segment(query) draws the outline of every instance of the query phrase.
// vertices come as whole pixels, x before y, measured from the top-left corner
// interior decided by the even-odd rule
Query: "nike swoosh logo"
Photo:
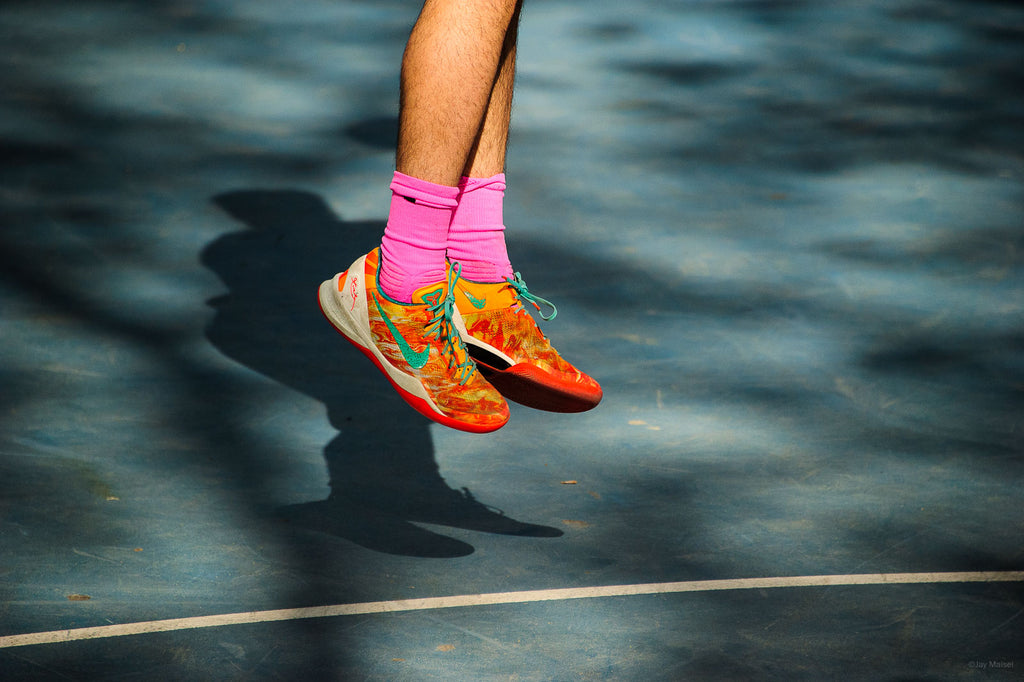
[[[486,303],[486,298],[477,298],[467,291],[463,290],[463,292],[474,308],[479,309],[483,309]]]
[[[429,346],[418,352],[413,349],[404,338],[382,308],[376,296],[372,296],[374,302],[382,318],[396,342],[401,353],[406,362],[414,369],[421,369],[426,365],[429,359]]]

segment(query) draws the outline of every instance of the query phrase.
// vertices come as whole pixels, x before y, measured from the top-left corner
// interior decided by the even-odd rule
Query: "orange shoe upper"
[[[445,414],[463,422],[484,424],[508,418],[508,408],[503,398],[476,370],[461,338],[443,309],[448,291],[448,282],[426,286],[414,292],[411,305],[390,300],[376,285],[380,251],[375,249],[366,257],[364,275],[370,331],[375,345],[391,364],[419,380],[437,407]],[[342,277],[338,288],[346,286]]]
[[[526,309],[515,286],[511,282],[488,283],[478,283],[459,278],[455,285],[455,297],[456,305],[465,323],[468,334],[510,360],[512,365],[525,364],[532,365],[545,371],[557,382],[569,382],[589,392],[600,391],[598,383],[564,359],[553,346]]]

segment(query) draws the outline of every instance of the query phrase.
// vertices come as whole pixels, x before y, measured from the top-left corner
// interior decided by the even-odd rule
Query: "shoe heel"
[[[372,339],[368,338],[356,321],[356,315],[360,313],[359,309],[351,310],[344,306],[337,293],[338,275],[334,279],[321,282],[318,293],[318,300],[321,311],[325,317],[337,331],[359,346],[366,348],[372,347]]]

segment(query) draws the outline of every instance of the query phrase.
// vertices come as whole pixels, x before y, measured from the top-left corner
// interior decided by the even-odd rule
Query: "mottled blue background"
[[[0,17],[0,216],[0,635],[271,608],[486,592],[702,579],[846,573],[1019,570],[1024,566],[1024,8],[986,0],[526,2],[505,214],[514,266],[560,313],[543,327],[564,355],[603,382],[605,403],[586,415],[552,415],[515,407],[510,425],[492,436],[469,436],[429,424],[397,399],[376,371],[319,317],[315,288],[377,242],[386,216],[397,112],[397,70],[418,3],[385,1],[44,1],[7,3]],[[640,597],[295,622],[0,650],[0,667],[15,679],[662,680],[704,679],[885,680],[1018,679],[1024,669],[1024,588],[1014,584],[858,587]],[[979,670],[972,661],[1014,661],[1013,670]]]

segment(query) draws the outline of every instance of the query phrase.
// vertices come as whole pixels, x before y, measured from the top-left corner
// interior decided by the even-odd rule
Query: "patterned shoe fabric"
[[[508,404],[477,370],[456,327],[457,314],[451,288],[458,278],[457,270],[451,270],[447,281],[424,287],[414,292],[411,305],[393,301],[377,288],[379,248],[353,262],[349,269],[322,283],[319,290],[320,307],[327,320],[379,368],[402,397],[415,409],[426,417],[451,428],[476,433],[491,432],[503,426],[509,419]]]
[[[544,320],[553,319],[557,311],[551,303],[531,294],[517,271],[512,279],[496,283],[480,283],[459,279],[455,286],[456,305],[466,327],[465,339],[470,353],[481,372],[506,398],[533,408],[556,412],[582,412],[595,407],[602,398],[602,390],[597,382],[562,358],[539,328],[523,304],[528,301],[540,312],[542,303],[551,308],[549,315],[540,314]]]

